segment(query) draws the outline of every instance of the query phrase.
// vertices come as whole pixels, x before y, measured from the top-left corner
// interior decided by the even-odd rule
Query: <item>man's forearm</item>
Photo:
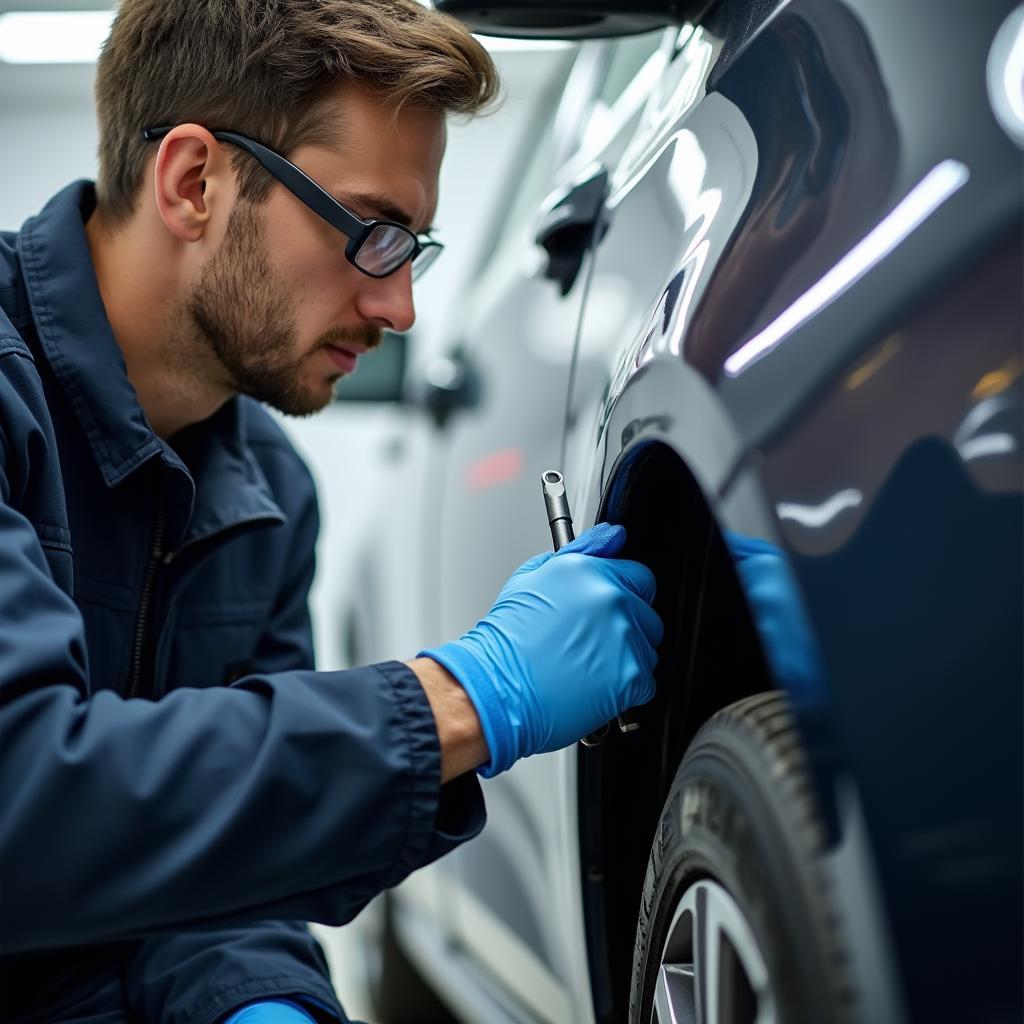
[[[406,663],[418,678],[427,696],[436,723],[441,751],[441,782],[444,783],[487,762],[490,756],[478,715],[464,688],[447,669],[432,659],[424,657]]]

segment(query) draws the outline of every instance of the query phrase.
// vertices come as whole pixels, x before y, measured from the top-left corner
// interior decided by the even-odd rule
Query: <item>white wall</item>
[[[96,172],[96,129],[92,95],[93,66],[14,66],[0,62],[0,197],[0,229],[16,228],[62,186],[79,177],[94,177]],[[0,2],[0,13],[8,5]]]

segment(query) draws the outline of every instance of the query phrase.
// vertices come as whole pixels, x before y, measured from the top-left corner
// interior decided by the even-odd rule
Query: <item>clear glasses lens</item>
[[[432,265],[443,250],[442,244],[427,244],[421,250],[412,263],[412,278],[415,282]]]
[[[396,225],[380,224],[373,229],[359,249],[355,259],[357,265],[366,272],[376,276],[388,275],[402,265],[409,257],[416,245],[415,235]]]

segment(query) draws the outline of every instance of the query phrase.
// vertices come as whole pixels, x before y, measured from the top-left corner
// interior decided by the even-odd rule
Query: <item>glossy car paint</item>
[[[1019,1005],[1020,871],[1021,622],[1021,322],[1020,155],[993,118],[985,89],[985,58],[1009,5],[974,6],[964,18],[936,18],[930,5],[808,2],[783,5],[740,55],[715,67],[705,96],[667,128],[616,169],[609,205],[609,227],[592,269],[592,295],[612,281],[629,295],[623,324],[584,321],[581,364],[570,406],[567,471],[590,460],[575,500],[589,522],[633,449],[654,442],[672,447],[699,481],[722,526],[779,541],[792,559],[827,665],[818,690],[791,694],[817,765],[823,803],[832,805],[839,780],[853,779],[870,837],[910,1019],[1008,1020]],[[950,934],[985,936],[966,950],[948,942]],[[965,979],[985,976],[984,993]],[[704,48],[701,29],[687,46]],[[728,500],[742,480],[742,501]]]
[[[452,416],[439,435],[438,487],[426,498],[435,534],[420,646],[472,626],[518,562],[549,545],[537,481],[554,464],[565,471],[577,525],[630,515],[628,479],[654,445],[671,452],[695,481],[719,527],[773,540],[789,557],[821,649],[824,672],[798,688],[787,680],[825,811],[865,1021],[1010,1020],[1019,1013],[1021,737],[1021,154],[993,113],[988,56],[1012,3],[944,8],[921,2],[797,0],[787,4],[721,0],[700,27],[668,33],[623,116],[599,137],[582,138],[557,184],[599,160],[612,175],[606,220],[571,292],[560,298],[523,228],[519,255],[492,260],[468,305],[457,351],[476,381],[476,403]],[[399,890],[411,953],[471,1020],[592,1021],[602,979],[577,827],[593,761],[575,750],[524,762],[486,786],[491,823],[480,838],[431,871],[442,879],[430,900]]]

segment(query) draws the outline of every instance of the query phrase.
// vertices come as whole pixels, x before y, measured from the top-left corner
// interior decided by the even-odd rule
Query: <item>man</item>
[[[460,25],[408,0],[124,0],[97,70],[100,180],[70,185],[15,234],[0,235],[0,822],[4,1021],[298,1021],[342,1019],[320,950],[301,921],[347,922],[376,894],[480,831],[485,817],[476,774],[500,773],[521,757],[566,746],[629,706],[650,699],[661,623],[652,608],[654,577],[639,563],[617,559],[624,531],[601,523],[560,553],[533,557],[510,578],[491,611],[462,638],[412,658],[344,672],[314,673],[306,602],[318,519],[310,475],[259,402],[302,416],[326,405],[334,384],[379,343],[382,329],[408,330],[414,319],[411,276],[439,252],[428,231],[436,204],[446,112],[473,112],[493,98],[498,84],[488,55]]]

